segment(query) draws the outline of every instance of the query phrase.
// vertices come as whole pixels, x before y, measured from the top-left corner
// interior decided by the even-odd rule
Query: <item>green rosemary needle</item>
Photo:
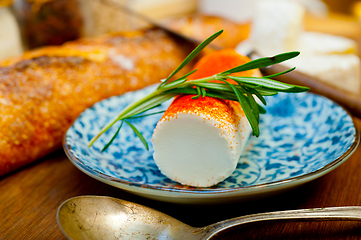
[[[255,96],[261,101],[263,105],[267,105],[264,96],[276,95],[279,92],[295,93],[308,91],[310,88],[283,83],[269,78],[278,76],[290,72],[296,68],[293,68],[273,75],[261,77],[245,77],[231,76],[231,74],[244,71],[261,68],[286,61],[299,55],[299,52],[289,52],[276,55],[277,56],[260,58],[230,69],[212,76],[188,81],[187,77],[197,70],[195,70],[173,81],[168,81],[195,57],[209,44],[223,32],[223,29],[211,36],[194,49],[186,58],[157,88],[157,89],[141,99],[129,105],[119,113],[116,117],[100,130],[100,132],[90,140],[89,147],[105,132],[114,125],[118,120],[127,123],[139,138],[148,151],[148,145],[144,138],[134,125],[130,124],[127,119],[147,116],[152,114],[138,115],[156,107],[168,100],[180,94],[190,94],[194,95],[193,99],[206,96],[216,98],[237,101],[240,103],[253,130],[253,135],[258,137],[260,133],[259,128],[259,114],[265,113],[265,109],[255,101]],[[104,146],[103,151],[110,145],[121,128],[122,123],[109,143]],[[235,80],[236,84],[229,83],[227,79]],[[213,82],[218,79],[222,82]]]

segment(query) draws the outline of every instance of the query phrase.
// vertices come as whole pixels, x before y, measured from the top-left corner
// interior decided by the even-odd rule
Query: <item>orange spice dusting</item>
[[[233,116],[233,113],[224,100],[216,100],[212,98],[208,97],[201,97],[197,100],[191,99],[192,95],[184,95],[175,99],[171,105],[166,111],[163,116],[162,120],[169,120],[173,117],[177,116],[180,113],[189,113],[197,115],[202,117],[204,116],[208,116],[207,118],[208,120],[212,119],[218,121],[220,124],[215,127],[222,128],[228,128],[225,124],[229,123],[234,124],[235,120]]]

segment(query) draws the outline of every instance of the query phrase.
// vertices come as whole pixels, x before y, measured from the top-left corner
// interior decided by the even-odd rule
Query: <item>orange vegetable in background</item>
[[[250,59],[246,56],[241,55],[237,53],[234,49],[223,49],[225,50],[216,51],[208,54],[203,57],[195,64],[194,69],[197,69],[197,71],[188,77],[189,80],[196,79],[211,76],[237,66],[241,65],[250,61]],[[253,69],[255,70],[250,70],[242,72],[231,74],[237,76],[261,76],[261,72],[257,69]]]

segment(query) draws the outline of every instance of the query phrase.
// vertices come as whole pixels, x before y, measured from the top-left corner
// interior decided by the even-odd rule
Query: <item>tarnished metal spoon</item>
[[[204,227],[196,228],[185,224],[165,214],[150,208],[130,202],[110,197],[96,196],[82,196],[69,199],[60,206],[57,213],[57,222],[63,234],[69,239],[77,240],[78,239],[209,239],[220,231],[239,225],[254,222],[273,220],[299,220],[303,221],[308,220],[361,220],[361,207],[357,206],[325,208],[293,210],[264,213],[243,216],[223,221]]]

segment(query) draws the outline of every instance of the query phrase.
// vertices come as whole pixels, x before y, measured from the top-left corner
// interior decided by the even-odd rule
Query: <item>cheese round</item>
[[[222,181],[231,175],[234,171],[251,132],[251,128],[247,119],[239,103],[232,101],[216,99],[208,97],[201,97],[196,100],[191,99],[192,95],[184,95],[175,99],[158,123],[153,135],[154,159],[161,172],[169,178],[184,185],[199,187],[208,187],[216,184]]]

